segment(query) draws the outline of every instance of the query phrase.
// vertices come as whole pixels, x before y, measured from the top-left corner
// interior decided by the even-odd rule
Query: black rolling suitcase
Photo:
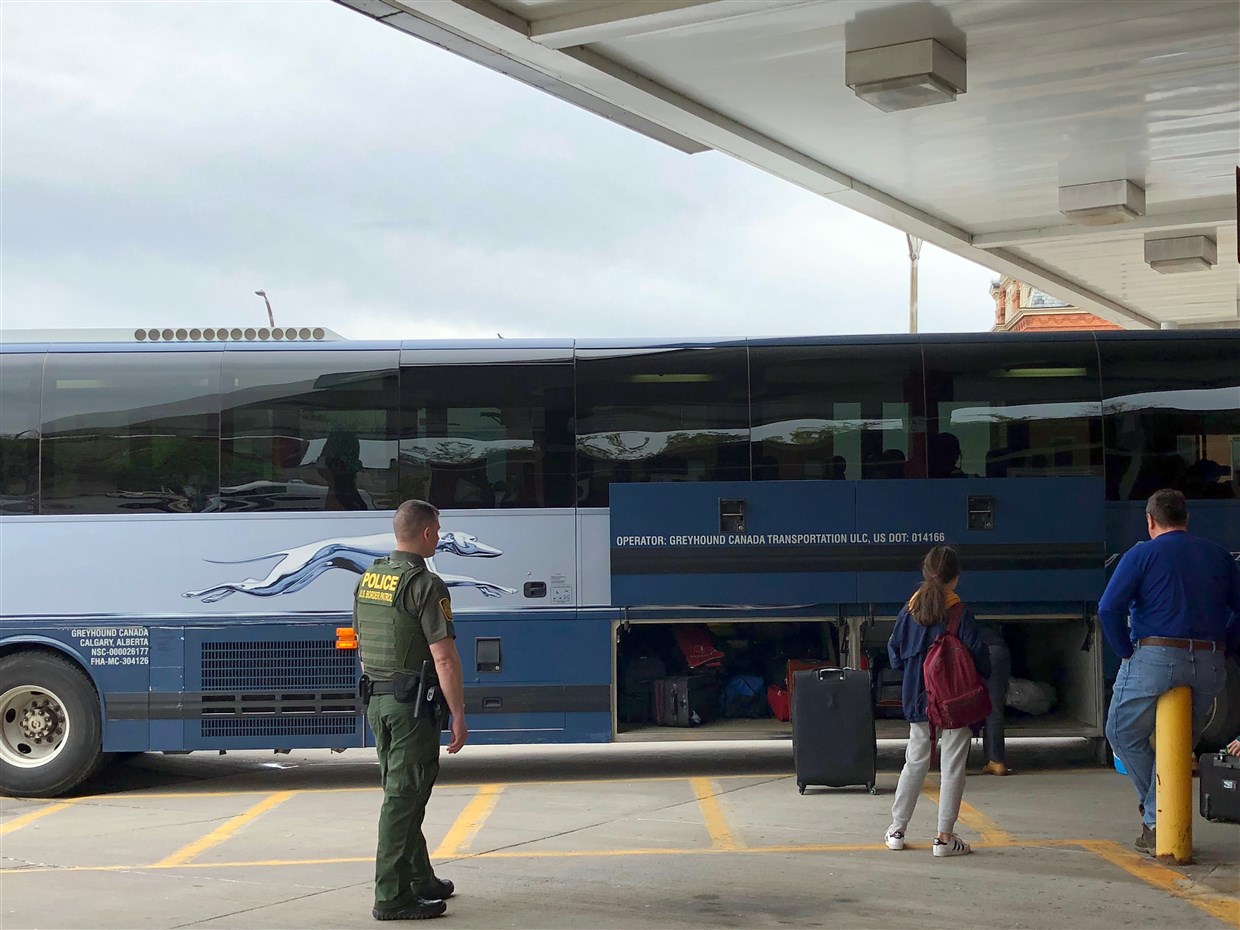
[[[1200,758],[1199,789],[1199,805],[1201,815],[1208,820],[1240,824],[1240,759],[1223,752],[1202,754]]]
[[[833,787],[864,785],[871,794],[876,794],[876,739],[869,672],[863,670],[845,669],[816,669],[795,672],[792,717],[794,762],[798,790],[803,794],[807,785],[823,785]]]

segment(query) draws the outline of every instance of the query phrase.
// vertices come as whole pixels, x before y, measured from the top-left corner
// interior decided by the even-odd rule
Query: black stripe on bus
[[[283,716],[356,715],[364,713],[363,706],[355,694],[338,692],[296,693],[213,693],[188,692],[167,694],[135,693],[106,693],[104,697],[108,720],[195,720],[245,717],[258,719]],[[609,684],[587,685],[506,685],[494,684],[465,687],[466,713],[470,715],[489,714],[609,712],[611,690]]]
[[[888,572],[916,572],[930,544],[916,545],[762,546],[728,548],[704,546],[692,547],[615,548],[611,552],[611,571],[612,575]],[[980,571],[1073,569],[1078,570],[1102,570],[1105,557],[1104,545],[1100,542],[1078,543],[969,544],[956,546],[963,570]]]

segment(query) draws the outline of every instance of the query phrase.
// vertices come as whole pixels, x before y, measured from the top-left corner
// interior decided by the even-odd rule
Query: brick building
[[[990,291],[995,303],[995,321],[991,331],[1025,332],[1107,330],[1116,330],[1122,327],[1057,299],[1029,285],[1007,276],[992,283]]]

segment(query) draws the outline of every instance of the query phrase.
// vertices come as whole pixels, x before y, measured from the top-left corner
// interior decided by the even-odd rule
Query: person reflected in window
[[[827,464],[827,472],[826,477],[830,480],[846,480],[847,476],[847,462],[844,456],[838,455],[834,455],[829,460]]]
[[[350,431],[333,431],[327,437],[319,462],[319,473],[327,482],[328,487],[324,508],[330,511],[371,509],[357,486],[357,479],[362,467],[360,459],[360,442],[356,434]]]
[[[930,437],[928,452],[928,460],[929,478],[961,478],[967,476],[960,467],[962,452],[958,437],[949,432],[942,432]]]

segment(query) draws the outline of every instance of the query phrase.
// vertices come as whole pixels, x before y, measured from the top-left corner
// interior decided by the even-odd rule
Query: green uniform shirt
[[[359,655],[364,672],[373,680],[390,680],[395,670],[419,673],[423,661],[431,659],[430,644],[455,636],[448,589],[440,577],[428,569],[424,557],[398,550],[386,557],[376,560],[355,587],[353,623],[358,635]]]

